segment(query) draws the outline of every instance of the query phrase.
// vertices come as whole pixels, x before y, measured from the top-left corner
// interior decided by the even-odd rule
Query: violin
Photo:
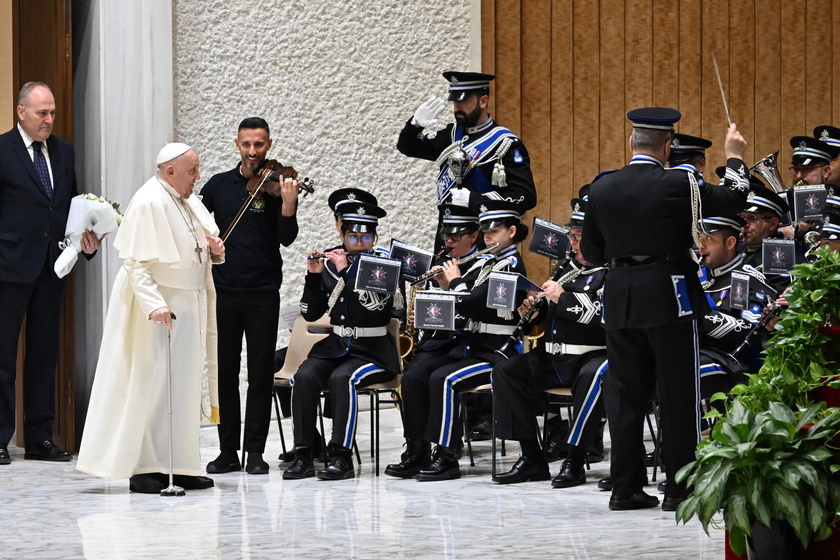
[[[314,192],[314,181],[306,176],[298,180],[300,174],[291,166],[283,166],[279,161],[272,159],[264,161],[247,183],[246,188],[249,195],[222,236],[222,241],[226,241],[228,237],[243,215],[246,210],[253,200],[259,200],[264,192],[276,197],[281,197],[282,182],[287,178],[297,179],[299,188],[298,194],[303,193],[304,198],[310,193]]]
[[[250,178],[246,186],[246,190],[250,193],[253,199],[260,199],[263,191],[275,197],[280,197],[282,182],[287,178],[298,180],[299,192],[305,197],[310,193],[314,193],[314,181],[308,177],[298,179],[299,175],[297,171],[291,166],[285,166],[277,160],[272,159],[270,160],[265,160],[253,177]]]

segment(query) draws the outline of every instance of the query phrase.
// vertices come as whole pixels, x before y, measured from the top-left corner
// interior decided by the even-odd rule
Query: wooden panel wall
[[[482,70],[498,75],[491,97],[491,112],[496,120],[521,135],[530,153],[539,197],[538,207],[529,214],[563,224],[570,216],[569,199],[600,171],[620,167],[628,161],[630,126],[624,115],[634,108],[655,105],[674,107],[684,114],[677,131],[707,138],[715,144],[707,153],[707,176],[714,178],[714,168],[724,163],[722,146],[726,128],[726,117],[712,62],[712,52],[717,57],[732,117],[748,141],[748,166],[769,153],[779,151],[780,175],[787,181],[791,150],[788,141],[794,135],[810,135],[814,127],[824,124],[840,125],[840,54],[840,31],[840,2],[823,0],[482,0]],[[547,276],[549,264],[543,257],[524,255],[530,276],[536,280]]]

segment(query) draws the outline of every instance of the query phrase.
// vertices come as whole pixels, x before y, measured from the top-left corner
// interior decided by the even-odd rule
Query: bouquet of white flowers
[[[90,230],[99,238],[108,233],[116,232],[123,216],[119,211],[119,205],[96,195],[88,193],[74,197],[71,202],[65,233],[65,239],[59,242],[59,247],[63,251],[54,265],[54,271],[60,279],[69,273],[78,258],[78,253],[82,251],[81,244],[82,235],[85,230]]]

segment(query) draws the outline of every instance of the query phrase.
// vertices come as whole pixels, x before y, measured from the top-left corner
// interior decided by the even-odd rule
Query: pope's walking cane
[[[167,381],[167,392],[168,432],[169,454],[169,486],[161,491],[161,497],[182,496],[186,495],[184,489],[174,485],[173,459],[172,416],[172,395],[171,382],[172,378],[171,365],[171,329],[165,324],[166,330],[166,359]],[[175,319],[174,314],[171,314],[171,320]]]

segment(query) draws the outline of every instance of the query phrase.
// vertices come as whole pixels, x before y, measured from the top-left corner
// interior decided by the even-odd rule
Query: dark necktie
[[[42,152],[42,142],[38,141],[33,141],[32,146],[34,153],[34,164],[37,172],[48,196],[52,199],[53,193],[53,189],[51,183],[48,169],[46,159]]]

